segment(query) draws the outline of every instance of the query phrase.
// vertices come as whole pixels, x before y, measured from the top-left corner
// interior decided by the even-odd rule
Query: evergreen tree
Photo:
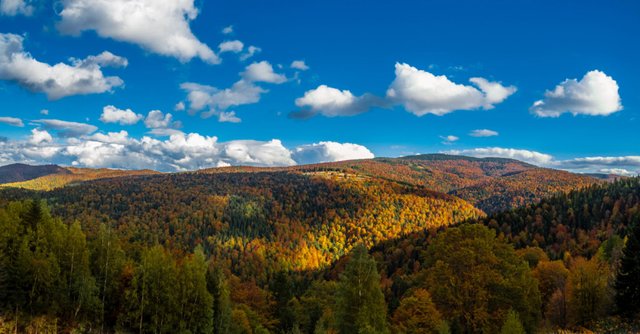
[[[366,248],[362,245],[358,245],[352,251],[348,262],[340,278],[337,294],[336,309],[336,321],[339,332],[343,334],[360,333],[387,333],[386,306],[383,293],[380,287],[380,277],[377,271],[375,260],[369,255]]]
[[[640,309],[640,221],[637,221],[634,227],[628,237],[621,261],[620,266],[615,285],[616,291],[616,302],[618,310],[621,314],[631,316],[638,313]]]
[[[211,266],[207,272],[206,277],[207,288],[213,299],[212,298],[213,333],[216,334],[223,334],[229,332],[232,315],[229,289],[223,272],[218,266]]]
[[[519,319],[517,312],[513,310],[510,310],[500,331],[500,334],[527,334],[522,324]]]

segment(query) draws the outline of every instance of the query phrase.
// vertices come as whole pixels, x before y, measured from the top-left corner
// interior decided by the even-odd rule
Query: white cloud
[[[175,111],[183,111],[187,108],[186,107],[184,103],[184,102],[181,101],[177,103],[174,108]]]
[[[161,136],[173,134],[179,131],[175,130],[183,125],[178,121],[173,121],[173,115],[169,113],[165,115],[162,111],[158,110],[151,110],[148,114],[144,121],[145,126],[150,129],[152,129],[151,133],[157,135]]]
[[[0,163],[20,162],[37,164],[52,163],[97,168],[101,167],[133,169],[149,168],[161,171],[180,171],[214,167],[237,165],[264,166],[287,166],[304,163],[312,163],[353,159],[363,159],[372,158],[373,154],[364,146],[346,143],[326,142],[300,146],[290,149],[284,146],[280,140],[274,139],[266,141],[246,140],[236,140],[220,142],[217,137],[198,134],[177,132],[162,140],[146,136],[132,139],[126,131],[103,133],[56,140],[44,130],[33,129],[31,137],[24,141],[0,141]]]
[[[621,99],[618,92],[619,88],[617,83],[613,78],[598,70],[594,70],[585,74],[581,80],[571,79],[567,79],[558,85],[551,91],[546,91],[544,99],[536,101],[529,110],[540,117],[558,117],[564,113],[570,113],[574,115],[606,116],[616,112],[622,110]]]
[[[137,123],[141,120],[144,119],[144,115],[134,113],[131,109],[124,110],[116,108],[115,106],[110,105],[104,107],[101,115],[100,120],[105,123],[117,123],[121,125],[132,125]]]
[[[481,78],[473,78],[469,80],[480,88],[454,83],[445,76],[436,76],[429,72],[418,69],[407,64],[397,63],[395,67],[396,77],[387,91],[387,97],[390,101],[403,105],[408,111],[420,116],[427,114],[443,115],[456,110],[491,109],[496,104],[501,102],[517,90],[512,86],[507,87],[495,82],[490,82]]]
[[[222,33],[226,35],[233,33],[234,30],[233,25],[230,25],[222,29]]]
[[[374,106],[382,106],[382,101],[378,98],[369,94],[365,94],[361,96],[355,96],[348,90],[341,90],[323,85],[321,85],[314,89],[305,92],[304,96],[296,99],[294,104],[301,108],[308,108],[308,110],[292,113],[291,116],[295,118],[305,118],[320,114],[329,117],[356,115],[367,111]]]
[[[541,165],[545,166],[551,164],[554,158],[550,155],[534,151],[520,149],[493,147],[487,148],[479,148],[460,150],[454,150],[442,152],[447,154],[469,156],[483,158],[490,157],[494,157],[514,159],[530,163],[536,165]]]
[[[52,136],[45,130],[32,129],[31,132],[28,142],[34,145],[39,145],[43,143],[51,143],[53,140]]]
[[[262,51],[262,49],[258,47],[252,45],[247,48],[247,52],[243,53],[240,57],[240,61],[244,61],[252,57],[256,54]]]
[[[234,41],[225,41],[219,44],[219,52],[221,53],[228,52],[239,53],[243,51],[244,45],[241,41],[237,40],[232,40]]]
[[[292,62],[290,66],[292,69],[296,69],[298,70],[305,71],[309,69],[309,67],[310,66],[306,65],[305,61],[301,60],[296,60]]]
[[[31,1],[27,0],[0,0],[0,14],[8,16],[14,16],[19,15],[32,16],[34,8],[31,4],[30,6]]]
[[[293,159],[300,164],[308,164],[326,162],[362,159],[369,159],[374,158],[374,154],[365,147],[361,145],[349,143],[340,143],[327,141],[313,144],[299,146],[293,150]]]
[[[592,168],[595,166],[602,167],[631,166],[636,167],[640,167],[640,156],[621,156],[613,157],[598,156],[594,157],[589,157],[577,158],[569,160],[565,160],[558,163],[565,168],[579,169],[586,168]]]
[[[40,112],[40,114],[45,115],[49,115],[49,110],[47,109],[42,109]]]
[[[58,136],[63,137],[78,137],[83,135],[87,135],[97,131],[98,127],[88,124],[84,123],[72,122],[54,119],[42,119],[38,120],[34,120],[33,122],[40,124],[47,130],[52,130],[56,131]]]
[[[454,143],[455,142],[459,140],[459,137],[453,135],[449,135],[447,136],[442,136],[439,138],[443,139],[443,144],[449,145]]]
[[[0,117],[0,123],[1,123],[17,127],[24,127],[24,124],[22,120],[18,118],[12,117]]]
[[[246,67],[245,71],[240,74],[246,81],[253,82],[261,82],[278,84],[286,82],[287,78],[281,74],[275,73],[273,67],[269,62],[265,61],[255,62],[250,65]]]
[[[477,129],[470,132],[469,135],[473,137],[488,137],[497,136],[500,134],[499,133],[493,130],[485,129]]]
[[[604,168],[606,169],[602,169],[598,170],[598,173],[610,174],[624,176],[635,176],[640,175],[640,170],[633,172],[635,171],[630,171],[626,169],[622,168]]]
[[[222,111],[217,114],[219,122],[239,123],[241,122],[241,119],[237,117],[235,112],[234,111],[226,112]]]
[[[214,65],[220,62],[218,56],[205,44],[200,41],[193,33],[189,25],[199,14],[193,0],[162,1],[154,0],[62,0],[61,20],[57,26],[62,33],[73,35],[79,35],[84,31],[93,30],[103,37],[136,44],[149,51],[162,55],[174,57],[185,63],[195,57]]]
[[[16,82],[21,86],[33,92],[44,92],[50,100],[54,100],[73,95],[80,95],[109,92],[116,87],[123,86],[123,81],[118,77],[104,77],[101,67],[108,66],[126,66],[126,59],[114,55],[108,52],[104,52],[97,56],[91,56],[83,60],[71,59],[71,64],[60,63],[53,65],[41,62],[33,58],[30,53],[23,51],[24,38],[20,35],[10,34],[0,34],[0,80],[7,80]]]

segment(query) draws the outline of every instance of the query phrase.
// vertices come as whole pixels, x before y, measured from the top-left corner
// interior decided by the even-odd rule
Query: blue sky
[[[153,168],[167,171],[242,164],[271,166],[359,158],[439,152],[480,156],[507,156],[546,166],[585,172],[637,173],[640,169],[639,60],[640,3],[632,1],[207,1],[179,0],[158,6],[153,0],[139,1],[134,11],[130,0],[73,0],[53,1],[1,0],[0,51],[0,135],[4,138],[0,164],[13,162],[54,163],[92,167]],[[104,119],[106,106],[115,106],[111,124]],[[241,41],[225,45],[234,51],[222,52],[220,42]],[[468,81],[472,78],[483,78],[487,87]],[[470,136],[473,130],[482,130],[484,136]],[[249,46],[260,49],[250,57]],[[68,68],[51,70],[60,62]],[[544,105],[532,107],[537,100]]]

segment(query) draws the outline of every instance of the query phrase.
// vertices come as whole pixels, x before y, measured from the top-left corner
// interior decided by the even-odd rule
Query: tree
[[[419,288],[409,294],[400,301],[400,305],[395,311],[392,318],[393,325],[398,333],[413,334],[424,334],[437,332],[443,321],[441,315],[436,308],[429,293],[426,289]]]
[[[532,272],[533,276],[538,280],[540,290],[542,298],[542,304],[545,306],[557,289],[564,290],[569,271],[561,260],[557,260],[555,261],[541,261]]]
[[[540,314],[541,300],[537,282],[533,277],[527,263],[518,256],[511,245],[496,237],[494,231],[484,226],[475,224],[466,224],[459,227],[447,229],[437,235],[427,249],[424,258],[425,270],[421,273],[424,287],[429,290],[438,310],[449,320],[454,331],[473,332],[497,332],[505,314],[511,309],[518,312],[525,328],[529,331],[533,330],[537,324]]]
[[[615,298],[618,310],[621,314],[629,316],[637,314],[640,309],[640,220],[635,225],[628,236],[621,261],[615,284],[616,294]]]
[[[212,297],[212,303],[211,305],[213,321],[213,334],[223,334],[228,332],[232,316],[231,305],[228,286],[223,271],[217,266],[210,266],[206,275],[207,288]],[[236,316],[240,316],[238,313]]]
[[[383,294],[380,285],[380,277],[377,271],[375,260],[367,253],[367,249],[362,245],[358,245],[352,251],[348,262],[340,278],[337,294],[336,307],[336,321],[339,332],[343,334],[358,333],[387,333],[386,306]]]
[[[121,326],[143,333],[164,333],[171,332],[177,328],[179,310],[176,306],[177,297],[176,266],[174,259],[162,246],[156,245],[143,251],[140,261],[136,268],[135,274],[130,287],[125,293],[126,302],[128,309],[122,313],[119,322]]]
[[[213,298],[207,288],[206,274],[208,270],[205,256],[201,247],[197,247],[194,253],[186,258],[179,269],[178,282],[179,295],[177,305],[179,309],[180,325],[181,331],[192,333],[209,333],[213,330],[212,323],[213,310],[211,306],[213,302]]]
[[[597,258],[597,256],[589,260],[582,258],[575,259],[570,268],[570,274],[568,279],[566,292],[569,312],[572,322],[576,324],[582,324],[588,321],[596,319],[605,314],[611,305],[612,293],[609,283],[609,278],[610,274],[608,265]]]
[[[500,331],[500,334],[527,334],[517,314],[514,310],[510,310]]]

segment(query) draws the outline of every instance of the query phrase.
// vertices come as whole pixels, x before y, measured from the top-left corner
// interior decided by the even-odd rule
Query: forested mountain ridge
[[[56,165],[51,165],[33,166],[25,164],[9,164],[11,165],[0,166],[0,184],[25,181],[52,174],[70,174],[70,172],[64,168]]]
[[[194,333],[471,333],[520,333],[555,332],[564,328],[601,333],[635,333],[640,329],[637,317],[640,306],[634,302],[640,294],[640,178],[629,178],[557,195],[537,204],[484,217],[466,219],[464,223],[418,230],[389,239],[358,246],[326,267],[315,270],[293,270],[281,265],[268,266],[276,257],[264,257],[275,244],[259,244],[274,237],[259,231],[253,236],[264,235],[259,242],[229,249],[223,244],[208,245],[203,241],[192,251],[179,244],[189,240],[163,237],[184,233],[161,221],[156,231],[153,225],[135,225],[136,215],[126,215],[130,225],[92,222],[90,215],[77,217],[76,223],[52,217],[39,201],[6,202],[9,198],[38,194],[13,188],[0,203],[0,296],[0,327],[12,331],[15,325],[27,332],[40,332],[64,326],[81,332],[97,326],[107,332],[169,333],[187,331]],[[298,192],[300,180],[286,182],[294,173],[254,173],[199,175],[198,184],[209,184],[179,199],[198,201],[197,193],[243,188],[237,200],[251,193],[252,199],[273,197],[273,209],[295,202],[302,204],[297,213],[308,212],[312,217],[336,203],[309,202]],[[397,183],[382,185],[365,178],[345,180],[349,175],[332,174],[320,176],[297,175],[308,182],[303,188],[320,198],[341,195],[343,200],[402,199],[401,193],[445,200],[456,198],[430,193],[420,193],[420,188],[399,188]],[[55,207],[80,195],[61,191],[85,187],[89,199],[70,210],[115,209],[122,213],[132,208],[114,206],[116,196],[98,196],[103,191],[120,187],[128,181],[120,178],[92,182],[40,194],[59,194],[48,199]],[[193,175],[177,174],[170,177],[141,176],[133,197],[143,203],[148,199],[177,200],[176,194],[162,192],[168,181],[188,187]],[[218,234],[232,236],[237,232],[249,233],[232,211],[223,211],[222,216],[236,228]],[[154,240],[120,233],[137,227],[150,233],[166,232]],[[255,190],[255,184],[268,184],[272,191],[292,190],[279,197]],[[135,213],[158,210],[159,206],[148,202]],[[238,205],[243,217],[259,205]],[[253,224],[263,222],[259,210],[248,217]],[[278,257],[288,258],[287,249],[276,249]],[[552,238],[540,240],[540,233],[546,232]],[[260,274],[277,269],[266,278]],[[352,211],[355,207],[343,206],[341,210]],[[307,205],[318,206],[321,211],[314,211]],[[139,197],[148,190],[152,197]],[[625,318],[609,317],[620,312]],[[11,316],[19,312],[21,321]],[[211,215],[218,214],[212,205]]]
[[[159,174],[159,172],[148,170],[123,170],[102,168],[98,169],[88,168],[62,167],[55,165],[37,166],[33,166],[21,164],[17,164],[0,167],[1,174],[11,174],[5,171],[15,171],[12,173],[17,175],[8,175],[4,178],[5,182],[0,182],[0,188],[5,187],[19,188],[35,190],[50,190],[81,182],[107,178],[131,176]]]
[[[289,171],[298,171],[308,173],[341,172],[421,186],[434,191],[455,195],[469,202],[487,213],[497,212],[527,204],[533,204],[545,197],[551,196],[558,192],[564,192],[605,181],[588,175],[576,174],[564,171],[539,167],[513,159],[497,158],[479,158],[441,154],[426,154],[397,158],[380,158],[326,163],[279,168],[276,170]],[[274,170],[266,168],[236,167],[226,167],[200,170],[195,173],[256,172],[261,171]],[[618,178],[611,175],[611,179]]]

